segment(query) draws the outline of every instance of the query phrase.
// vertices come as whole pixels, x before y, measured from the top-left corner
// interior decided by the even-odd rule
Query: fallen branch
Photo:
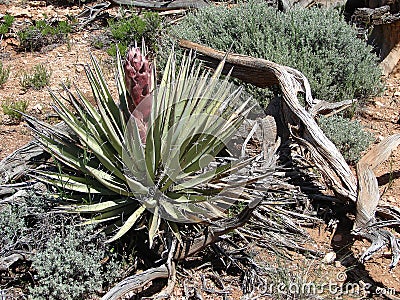
[[[96,19],[100,17],[101,13],[108,9],[112,3],[108,2],[104,2],[106,3],[100,3],[95,5],[91,7],[87,7],[84,11],[77,16],[79,18],[86,18],[79,23],[79,28],[81,29],[85,26],[91,22],[95,21]]]
[[[147,270],[139,274],[136,274],[125,279],[112,288],[107,294],[102,297],[102,300],[118,300],[123,295],[127,294],[127,293],[136,291],[142,288],[147,284],[157,279],[168,278],[169,274],[168,268],[166,263],[161,266]]]
[[[400,134],[396,134],[386,138],[379,144],[375,146],[364,156],[360,160],[357,165],[357,174],[359,180],[357,202],[357,210],[356,219],[353,228],[353,234],[369,239],[373,243],[361,256],[361,261],[365,261],[370,258],[373,254],[388,244],[392,250],[392,260],[389,267],[392,268],[396,266],[400,258],[400,249],[396,238],[391,232],[383,230],[376,230],[376,221],[375,216],[380,197],[378,183],[374,172],[379,165],[389,158],[392,151],[400,145]]]
[[[126,5],[143,8],[162,10],[167,10],[185,8],[194,8],[198,9],[209,5],[209,2],[206,0],[173,0],[169,1],[149,0],[110,0],[114,3],[120,5]]]
[[[299,128],[298,133],[291,132],[293,137],[304,140],[304,146],[315,156],[314,163],[316,163],[324,176],[328,186],[335,192],[337,196],[355,202],[357,193],[357,181],[350,168],[337,148],[325,135],[313,118],[314,106],[321,102],[312,98],[311,91],[307,78],[297,70],[262,59],[236,54],[229,54],[226,59],[224,72],[228,72],[233,67],[232,76],[259,87],[264,88],[278,84],[280,85],[282,92],[282,97],[283,103],[280,111],[276,112],[272,112],[275,119],[280,119],[277,123],[283,121],[289,129],[295,125]],[[185,40],[180,40],[179,45],[184,48],[197,51],[199,58],[205,60],[206,64],[212,67],[216,66],[218,62],[224,58],[226,53]],[[302,92],[305,94],[306,108],[301,105],[297,98],[297,92]]]
[[[27,259],[26,256],[20,253],[16,253],[9,255],[10,256],[0,258],[0,271],[7,271],[12,265],[18,261]]]
[[[0,162],[0,184],[5,184],[10,183],[16,181],[20,179],[27,174],[30,169],[33,169],[41,165],[51,157],[49,153],[45,151],[33,140],[27,144],[20,148],[16,150],[11,154],[5,158]],[[69,136],[70,131],[69,127],[63,122],[61,122],[54,126],[54,133],[57,133]],[[46,123],[40,122],[42,124]]]

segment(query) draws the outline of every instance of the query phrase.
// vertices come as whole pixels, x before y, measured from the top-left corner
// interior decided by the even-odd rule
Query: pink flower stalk
[[[128,95],[128,110],[135,119],[138,126],[142,142],[145,143],[148,124],[147,124],[151,111],[152,105],[151,84],[151,67],[149,62],[146,57],[142,55],[139,48],[131,48],[127,53],[124,64],[125,79]]]

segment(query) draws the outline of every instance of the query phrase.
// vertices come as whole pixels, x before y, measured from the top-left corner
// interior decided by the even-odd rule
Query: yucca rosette
[[[114,224],[115,234],[109,241],[114,241],[139,224],[147,221],[150,246],[161,228],[171,232],[180,239],[180,223],[212,222],[217,219],[226,217],[227,209],[239,201],[248,203],[258,197],[243,196],[244,187],[253,184],[258,180],[245,168],[257,158],[219,157],[220,152],[225,148],[245,119],[251,108],[248,101],[241,100],[241,89],[229,82],[229,77],[219,80],[225,62],[219,65],[213,75],[195,64],[192,55],[184,56],[178,71],[173,50],[170,56],[159,84],[154,86],[155,74],[146,58],[138,48],[129,50],[124,62],[118,52],[116,82],[118,91],[119,103],[114,101],[97,61],[92,55],[92,67],[85,68],[96,102],[94,106],[78,89],[75,94],[67,89],[68,98],[63,99],[52,92],[56,112],[70,129],[68,133],[27,115],[27,120],[35,133],[37,140],[45,150],[51,153],[59,167],[59,172],[34,172],[37,179],[62,189],[64,200],[73,201],[71,206],[66,207],[69,211],[81,213],[91,217],[86,223],[106,222]],[[77,205],[76,199],[86,199],[84,204]],[[72,104],[67,107],[65,100]]]

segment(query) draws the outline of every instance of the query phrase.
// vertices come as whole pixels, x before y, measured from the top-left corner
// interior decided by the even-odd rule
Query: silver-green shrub
[[[93,228],[89,227],[77,227],[69,225],[63,228],[49,239],[45,248],[37,253],[33,260],[32,267],[37,273],[34,287],[30,289],[30,293],[33,299],[61,299],[65,300],[72,299],[86,299],[91,295],[101,291],[104,284],[109,282],[115,280],[118,275],[118,265],[114,262],[109,263],[107,271],[101,262],[107,257],[106,248],[100,244],[105,241],[105,235],[93,234]]]
[[[6,204],[0,207],[0,257],[4,256],[11,250],[18,246],[21,241],[26,233],[25,217],[27,214],[27,207],[24,205],[14,205]]]
[[[338,116],[334,116],[330,117],[321,117],[318,121],[321,128],[329,139],[333,142],[340,151],[347,162],[353,164],[359,160],[362,152],[366,150],[374,139],[372,134],[366,131],[359,121],[354,121]]]
[[[356,31],[346,23],[336,10],[330,9],[293,9],[286,13],[281,12],[267,6],[263,1],[258,2],[254,2],[240,4],[230,8],[222,6],[210,6],[190,14],[178,25],[171,28],[172,36],[183,38],[210,46],[226,52],[232,45],[232,52],[248,55],[269,60],[298,69],[309,79],[314,96],[319,99],[335,102],[347,99],[368,97],[377,93],[381,87],[380,79],[381,73],[377,65],[377,58],[370,52],[371,48],[366,46],[364,42],[356,38]],[[258,98],[262,101],[269,95],[258,92]],[[254,87],[248,89],[254,94]]]
[[[52,211],[51,198],[47,195],[37,195],[30,191],[27,197],[13,203],[0,205],[0,259],[15,253],[27,253],[27,260],[32,262],[29,278],[33,275],[34,286],[29,287],[30,282],[25,282],[23,289],[30,292],[26,295],[29,299],[87,299],[113,284],[119,276],[123,268],[111,252],[111,246],[105,243],[106,237],[104,233],[94,234],[94,227],[81,227],[70,225],[79,221],[75,216],[68,214],[56,214]],[[16,283],[14,265],[9,270],[0,272],[1,283],[0,290],[5,286],[12,287]]]

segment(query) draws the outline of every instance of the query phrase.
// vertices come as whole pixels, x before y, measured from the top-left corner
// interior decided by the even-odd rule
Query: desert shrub
[[[10,72],[10,67],[7,67],[7,68],[3,66],[2,62],[0,60],[0,87],[8,80]]]
[[[16,245],[21,239],[24,236],[26,229],[25,217],[27,213],[27,207],[24,205],[13,205],[7,204],[0,207],[0,257],[1,257],[16,246]]]
[[[4,23],[0,24],[0,35],[3,35],[9,32],[9,30],[12,25],[14,21],[14,17],[8,14],[5,14],[3,18],[3,22]]]
[[[21,113],[25,113],[28,106],[28,101],[23,100],[15,101],[11,101],[10,99],[6,99],[2,105],[2,109],[4,114],[9,116],[10,117],[15,121],[20,122],[20,121],[22,117]]]
[[[29,278],[34,277],[34,286],[29,288],[28,299],[88,299],[84,296],[92,295],[101,290],[105,289],[119,277],[123,266],[112,253],[112,248],[105,243],[105,233],[93,233],[94,227],[81,227],[73,225],[78,221],[75,216],[68,214],[56,214],[51,212],[55,200],[48,194],[36,194],[32,191],[28,191],[27,197],[23,200],[15,203],[0,205],[0,258],[21,250],[31,252],[32,266],[28,266]],[[6,275],[2,280],[2,285],[11,279],[15,285],[15,277]]]
[[[363,41],[356,38],[356,32],[349,26],[345,22],[336,10],[316,9],[293,9],[286,13],[281,12],[267,6],[262,2],[253,1],[228,8],[221,6],[211,6],[190,14],[178,25],[171,28],[171,35],[207,45],[226,52],[232,46],[232,52],[263,58],[298,69],[309,79],[314,97],[330,101],[337,101],[374,95],[378,92],[381,86],[380,81],[381,73],[377,65],[377,59]],[[262,102],[268,95],[258,89],[256,95]],[[254,87],[248,87],[249,91],[254,94]]]
[[[36,90],[39,90],[48,85],[50,80],[51,75],[51,71],[43,64],[38,64],[30,71],[32,72],[25,72],[21,75],[20,79],[20,83],[21,87],[25,90],[32,88]]]
[[[323,117],[319,119],[319,125],[326,135],[336,146],[342,154],[346,161],[353,164],[357,162],[361,158],[361,153],[367,149],[373,140],[373,135],[370,133],[364,130],[363,126],[358,121],[354,121],[338,116],[333,116],[331,117]]]
[[[93,228],[89,227],[78,227],[69,225],[62,228],[49,239],[44,250],[38,252],[33,259],[32,266],[37,274],[35,277],[35,286],[30,289],[31,296],[35,299],[87,299],[88,295],[101,291],[103,286],[111,281],[115,280],[118,275],[118,270],[119,266],[114,261],[108,264],[107,268],[102,265],[102,260],[106,259],[108,254],[103,243],[105,239],[103,234],[92,234]]]
[[[161,27],[161,17],[156,13],[150,12],[146,12],[141,15],[142,16],[134,15],[130,17],[118,20],[110,20],[108,29],[105,35],[100,35],[92,40],[92,46],[99,48],[103,48],[107,47],[107,53],[114,58],[116,54],[116,44],[117,44],[121,53],[124,54],[132,42],[136,41],[140,43],[143,39],[149,48],[155,50],[157,47],[157,41]]]
[[[52,25],[48,23],[44,20],[39,20],[35,22],[35,24],[27,27],[17,33],[19,40],[21,49],[27,51],[39,51],[44,47],[52,44],[59,43],[63,43],[67,41],[68,35],[72,29],[71,25],[66,21],[59,21],[56,25]]]
[[[48,228],[55,225],[51,218],[46,218],[41,220],[35,219],[34,215],[43,215],[50,207],[48,200],[50,199],[47,194],[37,195],[33,191],[28,191],[26,197],[22,200],[11,203],[0,205],[0,257],[12,253],[13,251],[42,248],[41,240],[46,240],[46,236],[52,232]],[[42,226],[41,222],[45,220],[46,226]],[[56,220],[59,221],[60,217],[58,216]]]

